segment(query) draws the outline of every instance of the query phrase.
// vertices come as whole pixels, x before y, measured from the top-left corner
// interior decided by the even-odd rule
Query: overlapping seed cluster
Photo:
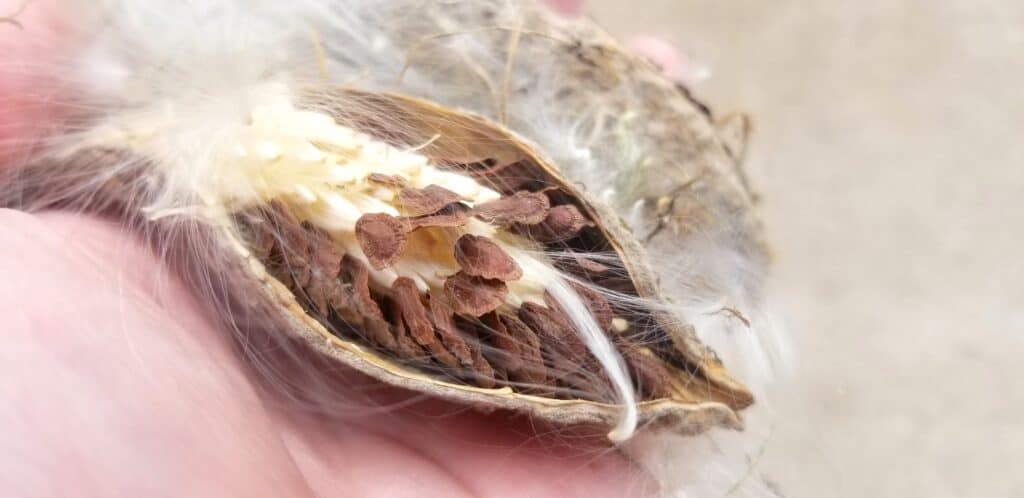
[[[266,209],[250,210],[238,218],[250,234],[253,252],[264,262],[272,275],[291,289],[314,317],[336,333],[364,341],[389,353],[409,365],[457,376],[484,388],[507,384],[519,389],[555,395],[564,387],[586,392],[594,391],[594,377],[586,373],[600,370],[556,300],[545,292],[542,302],[521,301],[517,307],[507,305],[507,284],[523,277],[525,270],[492,239],[468,233],[460,235],[450,249],[459,270],[445,279],[442,287],[422,292],[410,277],[398,276],[387,289],[371,285],[372,268],[386,268],[394,255],[378,258],[370,247],[380,246],[399,253],[406,242],[380,241],[380,237],[392,239],[423,229],[457,230],[467,225],[471,217],[506,220],[510,226],[523,222],[539,226],[537,211],[552,213],[547,195],[522,191],[472,208],[458,201],[445,205],[434,205],[435,212],[412,217],[390,217],[382,225],[398,227],[394,230],[356,230],[369,264],[356,255],[343,253],[329,233],[308,221],[297,220],[282,203],[275,201]],[[631,343],[622,333],[624,321],[601,294],[582,285],[574,286],[602,329],[614,337],[644,395],[652,398],[672,395],[677,379],[650,350]],[[579,253],[570,253],[569,265],[580,277],[605,274],[611,269]],[[369,213],[358,220],[357,227],[382,219],[383,214]],[[394,181],[395,188],[408,188]]]
[[[336,333],[361,339],[415,366],[456,375],[485,388],[500,384],[530,387],[532,391],[556,392],[562,386],[593,391],[593,375],[581,375],[587,371],[600,371],[557,302],[545,293],[541,302],[519,301],[518,307],[510,305],[508,284],[524,278],[524,269],[494,239],[464,232],[449,249],[459,269],[444,279],[442,286],[422,292],[411,277],[399,276],[386,289],[371,283],[370,273],[388,267],[403,253],[407,234],[420,230],[439,229],[457,231],[474,216],[506,210],[521,221],[539,218],[534,211],[529,219],[515,214],[523,200],[537,198],[520,194],[480,205],[479,213],[461,202],[430,208],[438,211],[411,217],[367,213],[356,224],[356,236],[368,263],[357,255],[344,253],[328,232],[307,221],[299,221],[282,202],[273,201],[268,208],[248,211],[238,218],[253,240],[252,249],[271,274],[297,294],[309,312]],[[613,331],[612,307],[599,294],[578,289],[604,330]],[[450,213],[461,213],[456,220]]]
[[[546,290],[561,274],[535,253],[558,249],[560,269],[587,281],[616,272],[570,247],[594,225],[567,192],[539,181],[535,172],[521,170],[529,165],[482,163],[445,171],[414,152],[400,150],[341,126],[325,116],[280,105],[254,117],[234,159],[245,162],[249,184],[268,188],[250,195],[261,202],[243,202],[236,218],[250,240],[251,248],[272,275],[287,286],[313,316],[336,334],[364,341],[410,366],[459,378],[484,388],[501,385],[553,395],[570,390],[586,393],[608,392],[607,380],[560,303]],[[673,376],[651,352],[630,342],[623,332],[631,326],[600,293],[579,284],[573,287],[604,332],[619,346],[643,392],[652,398],[671,394]],[[281,141],[282,129],[295,135]]]

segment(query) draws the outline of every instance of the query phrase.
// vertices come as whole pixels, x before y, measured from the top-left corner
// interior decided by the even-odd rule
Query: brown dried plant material
[[[493,189],[504,194],[510,195],[520,191],[534,191],[543,186],[542,182],[532,175],[532,168],[528,162],[518,160],[513,162],[500,164],[488,169],[468,170],[469,174],[484,181]],[[457,167],[461,171],[467,171],[462,167]]]
[[[435,296],[430,296],[429,301],[430,318],[439,337],[447,350],[455,356],[463,366],[473,366],[474,360],[470,347],[463,338],[456,326],[453,311]]]
[[[492,312],[480,316],[482,328],[490,343],[493,347],[493,353],[494,363],[508,372],[515,372],[523,368],[524,362],[523,356],[526,345],[512,335],[497,313]]]
[[[411,336],[419,345],[428,345],[436,340],[433,326],[428,316],[426,309],[422,303],[419,292],[414,281],[406,277],[400,277],[392,283],[391,289],[393,297],[399,308],[403,319]]]
[[[520,308],[518,312],[518,318],[538,335],[544,348],[548,350],[557,361],[564,362],[568,372],[576,369],[571,365],[582,365],[588,360],[589,354],[587,348],[575,331],[563,316],[554,310],[534,303],[526,302]]]
[[[271,268],[275,275],[288,285],[302,289],[309,283],[310,273],[308,258],[309,250],[304,230],[297,219],[279,203],[271,203],[269,212],[271,221],[278,234],[280,241],[278,245],[278,259]]]
[[[561,257],[558,261],[562,267],[568,266],[571,268],[570,272],[579,274],[580,273],[597,276],[607,273],[612,269],[608,266],[599,262],[584,254],[574,251],[569,250],[564,252],[567,257]],[[576,269],[583,271],[572,271]]]
[[[496,373],[491,364],[489,363],[479,347],[472,347],[472,363],[470,371],[470,376],[476,384],[483,388],[488,389],[496,386]]]
[[[534,225],[542,222],[547,218],[550,205],[548,196],[543,193],[538,192],[518,191],[512,195],[477,205],[472,210],[473,215],[491,224],[502,227],[508,227],[516,224],[529,225]]]
[[[268,258],[277,253],[290,253],[292,258],[286,263],[279,265],[277,271],[292,275],[304,275],[299,278],[278,278],[298,295],[304,295],[310,307],[319,315],[319,320],[330,323],[329,317],[333,314],[344,328],[360,331],[370,343],[391,350],[398,346],[391,329],[371,295],[368,285],[369,273],[364,264],[348,255],[342,256],[338,247],[326,232],[304,223],[300,224],[279,205],[273,205],[267,215],[269,219],[273,219],[281,233],[288,235],[287,246],[279,245],[274,237],[270,238],[271,244],[259,247]],[[263,231],[268,229],[268,221],[255,223],[250,216],[249,221],[256,230]],[[266,244],[266,238],[257,231],[256,238],[259,244]]]
[[[412,217],[429,215],[437,212],[446,206],[463,200],[458,194],[438,185],[431,184],[426,187],[421,189],[408,187],[401,190],[399,194],[399,201],[408,216]]]
[[[497,386],[499,382],[503,383],[508,381],[507,372],[503,368],[494,366],[485,351],[490,349],[480,335],[485,327],[482,323],[472,321],[464,317],[455,316],[454,322],[456,329],[469,347],[473,363],[465,370],[464,376],[479,386],[485,388],[492,388]]]
[[[402,317],[402,311],[398,303],[392,299],[388,299],[385,305],[388,321],[393,325],[395,338],[395,344],[393,348],[399,358],[417,363],[428,357],[424,351],[409,334],[408,330]]]
[[[276,253],[280,258],[273,270],[296,291],[304,293],[312,306],[322,314],[329,312],[329,297],[337,291],[333,288],[341,284],[335,280],[340,270],[341,254],[327,233],[314,227],[300,223],[279,205],[272,205],[272,217],[287,246],[279,246],[274,236],[258,235],[259,252],[267,254]],[[266,220],[259,224],[258,231],[270,231],[270,221]]]
[[[343,292],[340,288],[342,284],[335,278],[324,275],[320,275],[313,273],[304,290],[313,308],[322,316],[327,316],[331,310],[330,306],[332,297]]]
[[[468,207],[454,195],[428,188],[407,191],[403,217],[363,216],[357,236],[371,265],[383,267],[399,255],[405,234],[426,227],[463,227],[444,231],[452,238],[422,239],[453,245],[429,249],[438,254],[450,254],[460,271],[444,280],[444,295],[429,296],[401,274],[390,287],[370,293],[362,273],[350,268],[352,256],[343,257],[340,279],[348,293],[341,292],[330,317],[302,315],[295,318],[315,330],[339,316],[357,330],[326,338],[325,352],[390,383],[469,403],[523,410],[559,423],[613,423],[619,410],[601,397],[609,390],[596,362],[562,309],[552,300],[547,306],[527,300],[508,299],[509,287],[500,279],[516,277],[526,267],[513,268],[507,251],[493,251],[497,238],[458,238],[455,234],[477,231],[466,225],[470,215],[511,236],[500,241],[529,239],[527,250],[559,251],[553,262],[576,278],[593,280],[594,287],[641,300],[658,300],[658,283],[644,261],[640,246],[611,210],[588,198],[526,144],[491,122],[414,99],[356,92],[363,106],[337,107],[339,122],[367,123],[366,133],[398,120],[423,133],[408,136],[406,145],[429,143],[420,150],[435,164],[453,164],[451,154],[484,144],[487,150],[468,151],[501,159],[494,164],[515,164],[480,176],[485,185],[517,185],[501,191],[506,197]],[[678,317],[667,316],[658,308],[624,311],[613,309],[602,293],[581,286],[576,290],[601,327],[608,330],[615,316],[640,333],[653,350],[631,342],[639,334],[615,335],[635,381],[642,388],[641,423],[659,421],[692,430],[712,425],[739,426],[735,411],[749,404],[750,395],[726,374],[719,361]],[[270,270],[285,259],[303,262],[300,269],[282,265],[299,283],[310,279],[319,253],[308,248],[316,236],[291,244],[292,228],[274,229],[289,248],[275,247],[268,253],[256,227],[254,239]],[[388,313],[353,312],[363,301],[382,302]],[[317,107],[327,109],[346,98],[333,93],[331,98],[316,101]],[[363,328],[382,322],[381,339]],[[305,291],[288,283],[299,302],[307,299]],[[318,303],[303,302],[309,315],[322,309]],[[589,250],[601,254],[601,262],[591,261]],[[339,292],[329,286],[312,294]],[[387,116],[386,122],[374,124],[377,116]],[[353,117],[345,113],[374,111]],[[380,348],[365,348],[365,341]],[[346,313],[364,322],[350,320]]]
[[[642,393],[648,398],[669,398],[677,393],[673,386],[673,375],[657,357],[647,349],[634,346],[629,346],[622,348],[623,356]]]
[[[311,303],[322,315],[326,315],[329,309],[329,303],[331,296],[340,292],[338,288],[341,284],[337,279],[341,266],[342,254],[340,250],[328,234],[324,231],[308,225],[304,225],[308,246],[307,260],[309,264],[308,278],[304,289]]]
[[[340,279],[346,284],[337,294],[333,295],[332,305],[338,313],[349,325],[364,330],[372,342],[386,348],[395,348],[395,338],[386,320],[380,307],[371,294],[369,287],[369,275],[367,267],[357,259],[347,254],[342,258]]]
[[[598,292],[592,289],[576,283],[572,281],[571,286],[592,314],[595,320],[601,329],[605,331],[612,331],[612,322],[614,318],[614,311],[611,305],[605,297]],[[548,307],[558,312],[561,316],[565,317],[565,312],[558,303],[549,293],[545,293],[544,299]]]
[[[485,237],[467,234],[459,238],[455,246],[455,258],[462,271],[469,275],[490,279],[505,281],[517,280],[523,276],[522,268],[495,242]]]
[[[421,300],[418,289],[413,281],[406,277],[400,277],[393,283],[391,288],[395,304],[402,320],[405,330],[414,341],[428,351],[430,356],[441,364],[448,367],[458,367],[462,364],[446,347],[438,338],[427,311]]]
[[[359,312],[364,315],[384,318],[378,305],[374,300],[370,292],[369,285],[369,272],[365,265],[361,261],[356,258],[346,254],[342,259],[341,268],[341,279],[350,286]]]
[[[511,340],[518,344],[519,360],[519,367],[510,372],[515,380],[525,383],[542,385],[548,383],[547,372],[542,354],[540,338],[525,324],[516,317],[502,314],[499,318],[500,322],[505,328]]]
[[[429,351],[429,356],[445,367],[456,369],[460,368],[461,362],[439,341],[435,340],[424,347]]]
[[[432,214],[416,217],[407,217],[402,219],[410,231],[426,227],[445,227],[452,228],[464,226],[469,221],[469,209],[465,204],[459,203],[453,203]]]
[[[399,219],[384,213],[369,213],[361,216],[355,225],[355,233],[361,249],[372,267],[376,270],[380,270],[389,266],[398,260],[405,246],[407,226]]]
[[[319,277],[332,279],[338,276],[341,268],[342,251],[327,232],[319,228],[304,224],[309,251],[308,259],[315,275]]]
[[[274,230],[269,220],[260,215],[258,212],[249,211],[241,214],[241,216],[244,220],[244,225],[250,227],[251,242],[250,247],[258,258],[262,260],[269,260],[276,245]]]
[[[402,189],[408,187],[408,181],[403,177],[396,175],[390,175],[379,173],[372,173],[367,176],[367,182],[387,187]]]
[[[452,305],[456,313],[476,317],[495,310],[504,303],[508,293],[507,287],[503,281],[486,279],[470,275],[461,271],[445,280],[444,287],[447,298]]]
[[[551,207],[545,219],[539,224],[534,227],[530,227],[530,237],[545,243],[554,243],[567,241],[578,236],[581,230],[586,227],[593,227],[594,223],[585,217],[576,206],[568,204]]]

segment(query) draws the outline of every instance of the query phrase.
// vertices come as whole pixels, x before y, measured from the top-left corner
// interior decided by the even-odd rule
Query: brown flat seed
[[[508,290],[506,284],[499,280],[493,280],[472,276],[461,271],[445,280],[444,288],[449,301],[453,306],[456,313],[477,317],[489,312],[493,311],[503,304],[507,296]]]
[[[422,360],[426,357],[422,349],[409,335],[402,316],[401,310],[397,303],[393,300],[388,300],[386,305],[388,312],[388,316],[395,329],[395,345],[391,350],[396,351],[399,357],[406,360]]]
[[[504,194],[509,195],[521,190],[528,190],[533,191],[547,183],[545,179],[539,177],[537,169],[530,161],[517,161],[495,164],[491,167],[467,172],[472,176],[486,182],[489,187]]]
[[[303,224],[306,230],[309,247],[309,252],[308,259],[315,275],[333,278],[339,274],[342,257],[343,255],[341,251],[327,232],[323,230],[307,224]]]
[[[416,360],[421,361],[425,359],[426,355],[418,344],[409,336],[405,333],[404,333],[396,338],[396,347],[393,349],[398,351],[401,358],[408,360]],[[404,331],[404,323],[402,326]]]
[[[383,319],[383,314],[370,293],[369,286],[369,273],[366,265],[356,258],[347,254],[342,258],[341,271],[341,277],[344,282],[350,284],[358,310],[362,314],[377,317]]]
[[[571,367],[578,368],[588,359],[587,348],[571,327],[566,323],[566,319],[557,312],[553,310],[531,302],[525,302],[519,309],[518,318],[531,329],[538,334],[544,347],[555,354],[556,358],[564,362]]]
[[[575,282],[571,282],[570,284],[592,315],[599,326],[603,331],[607,331],[611,330],[614,312],[610,304],[604,296],[598,292]],[[549,293],[545,292],[544,299],[546,304],[552,309],[557,311],[560,317],[564,322],[568,323],[565,311],[561,306]]]
[[[373,314],[365,314],[361,314],[362,322],[362,328],[370,342],[389,350],[395,350],[397,346],[397,339],[396,332],[386,320]]]
[[[563,242],[576,237],[584,227],[594,226],[593,222],[585,218],[576,206],[571,204],[566,204],[553,207],[549,210],[545,220],[535,227],[530,227],[529,232],[530,237],[542,243],[552,243]]]
[[[244,215],[245,221],[245,226],[249,227],[252,240],[251,247],[255,256],[262,261],[266,261],[270,256],[275,246],[275,238],[273,230],[269,222],[255,214],[247,213]]]
[[[369,213],[361,216],[355,225],[355,233],[361,249],[374,269],[380,270],[393,264],[399,258],[406,243],[406,225],[399,219],[384,213]]]
[[[291,277],[295,286],[305,288],[309,283],[312,277],[312,273],[308,263],[304,258],[295,258],[295,259],[287,261],[287,265],[291,267]]]
[[[500,320],[507,330],[512,339],[519,345],[520,357],[522,364],[521,368],[512,373],[516,381],[534,384],[547,384],[547,370],[544,364],[539,338],[528,326],[516,317],[508,315],[500,315]]]
[[[339,280],[326,281],[318,282],[317,285],[323,287],[323,294],[327,301],[328,310],[333,310],[346,324],[354,328],[363,327],[368,318],[366,313],[363,313],[360,309],[359,299],[354,292],[351,284],[344,283]],[[337,284],[335,285],[329,282],[333,282]]]
[[[406,179],[397,175],[390,175],[378,173],[372,173],[367,176],[367,182],[383,186],[395,188],[403,188],[407,187],[408,183]]]
[[[455,246],[455,258],[462,271],[470,275],[504,281],[518,280],[523,274],[522,270],[516,262],[495,242],[485,237],[469,234],[465,234],[458,239]]]
[[[476,174],[489,175],[508,165],[502,163],[497,159],[484,157],[476,160],[470,160],[460,163],[451,164],[450,167],[462,172],[472,175]]]
[[[330,311],[329,304],[332,295],[338,293],[342,283],[333,278],[313,278],[304,289],[311,305],[321,316],[326,317]]]
[[[485,341],[481,339],[481,334],[489,336],[491,332],[478,320],[474,320],[456,315],[454,320],[456,326],[471,352],[472,358],[472,364],[468,370],[467,375],[474,380],[478,386],[486,388],[494,387],[498,381],[508,380],[506,369],[500,365],[491,363],[496,350],[488,345]]]
[[[401,304],[396,300],[391,300],[390,303],[393,322],[399,330],[397,336],[397,349],[401,357],[421,363],[429,362],[430,357],[442,365],[452,368],[460,368],[460,363],[435,336],[431,336],[431,342],[421,346],[413,336],[411,330],[404,318],[404,311]]]
[[[349,255],[342,257],[340,277],[345,284],[336,293],[332,293],[329,298],[331,305],[342,319],[357,328],[361,327],[372,341],[381,346],[390,349],[395,347],[395,337],[379,306],[370,293],[368,268],[360,261]]]
[[[465,204],[459,203],[455,203],[444,207],[436,213],[424,216],[402,218],[410,231],[424,227],[459,227],[465,225],[468,221],[469,217],[468,213],[469,209]]]
[[[389,350],[394,350],[396,347],[396,336],[389,323],[381,317],[370,315],[363,315],[363,328],[371,342]]]
[[[297,219],[278,201],[272,201],[268,214],[279,237],[277,247],[281,256],[283,266],[290,267],[291,278],[300,286],[304,286],[307,280],[303,272],[298,270],[308,265],[309,248],[305,230]]]
[[[524,366],[522,347],[519,340],[515,339],[496,313],[486,313],[480,317],[484,332],[489,338],[489,342],[494,346],[494,363],[509,371],[518,371]]]
[[[478,346],[472,349],[472,361],[471,368],[472,376],[478,386],[485,388],[492,388],[496,385],[495,376],[495,371],[491,365],[486,359]]]
[[[275,230],[280,234],[275,242],[275,259],[268,269],[272,275],[294,291],[305,287],[309,282],[311,275],[308,258],[310,250],[304,230],[296,219],[279,205],[272,205],[268,215],[272,220]]]
[[[399,193],[399,200],[407,215],[411,217],[427,215],[432,214],[451,204],[459,202],[462,200],[461,196],[443,187],[432,184],[422,189],[408,187],[403,189]]]
[[[280,261],[275,262],[268,262],[266,268],[270,275],[279,281],[286,287],[294,291],[296,287],[294,280],[291,275],[291,271],[286,264]]]
[[[504,227],[510,226],[514,224],[533,225],[540,223],[547,218],[550,205],[548,197],[544,194],[525,191],[519,191],[512,195],[476,205],[472,211],[473,215],[491,224]]]
[[[624,358],[646,399],[670,398],[674,393],[672,375],[668,369],[651,353],[644,348],[630,347],[621,348]]]
[[[425,346],[430,352],[434,359],[443,365],[453,368],[459,368],[461,364],[457,358],[450,352],[446,348],[440,341],[435,341]]]
[[[459,330],[456,325],[451,309],[443,303],[437,297],[432,295],[429,300],[430,317],[436,332],[445,346],[459,361],[463,366],[473,366],[474,360],[470,348],[461,335]]]
[[[573,251],[566,251],[565,254],[570,258],[561,258],[570,260],[578,268],[591,275],[600,275],[612,270],[609,266],[596,261],[584,254]]]
[[[391,285],[392,294],[401,311],[402,317],[412,337],[421,345],[427,345],[436,341],[434,329],[428,317],[427,312],[420,299],[419,292],[413,280],[406,277],[400,277]]]

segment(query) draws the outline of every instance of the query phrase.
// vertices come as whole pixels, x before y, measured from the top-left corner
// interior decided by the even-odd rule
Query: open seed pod
[[[659,289],[639,244],[612,211],[571,184],[527,142],[486,119],[413,98],[340,89],[309,91],[304,110],[281,107],[255,115],[250,125],[255,147],[241,146],[237,160],[247,162],[249,171],[305,170],[306,182],[275,184],[246,197],[221,199],[240,231],[224,230],[231,246],[249,260],[249,271],[291,326],[286,332],[303,337],[326,355],[390,384],[481,407],[514,409],[554,423],[608,427],[620,424],[623,410],[615,396],[615,380],[624,381],[637,393],[638,423],[697,433],[712,426],[740,427],[737,411],[752,403],[752,395],[726,372],[717,357],[697,340],[691,326],[661,309]],[[273,126],[294,127],[289,139],[274,142],[260,130]],[[608,377],[614,367],[602,363],[600,355],[624,360],[626,379]],[[618,352],[601,352],[602,343]],[[386,126],[401,121],[401,131]]]

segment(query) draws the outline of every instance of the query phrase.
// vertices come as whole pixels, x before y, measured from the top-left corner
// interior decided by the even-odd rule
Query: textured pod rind
[[[614,208],[599,201],[564,178],[562,173],[539,153],[536,145],[486,118],[469,113],[446,109],[428,101],[405,96],[376,94],[340,89],[336,91],[350,93],[353,99],[380,110],[391,119],[398,119],[422,133],[421,137],[405,137],[413,144],[439,135],[458,144],[471,143],[488,147],[479,154],[489,153],[505,161],[515,162],[527,157],[561,183],[558,187],[570,191],[572,195],[584,201],[581,206],[592,219],[599,220],[598,227],[623,257],[623,261],[640,298],[659,299],[664,295],[659,288],[658,280],[647,259],[645,249],[625,224]],[[678,318],[660,312],[659,321],[675,344],[679,352],[710,381],[709,390],[718,394],[730,405],[740,409],[754,402],[752,396],[742,384],[730,377],[715,354],[698,340],[692,327]],[[441,139],[424,148],[422,152],[427,155],[450,156],[452,151]],[[312,99],[324,102],[343,102],[350,99],[337,99],[335,95],[317,95],[314,91]],[[459,130],[460,137],[450,130]],[[494,150],[495,144],[505,144]],[[347,121],[342,110],[342,121]],[[483,140],[490,135],[491,141]]]
[[[579,201],[576,205],[592,220],[597,220],[596,227],[618,255],[638,297],[656,302],[661,296],[655,275],[646,260],[643,248],[611,207],[602,204],[574,186],[526,140],[483,117],[443,107],[424,100],[399,95],[372,93],[339,88],[310,89],[305,105],[329,114],[339,122],[370,133],[383,123],[375,123],[377,118],[403,122],[404,136],[389,138],[398,145],[430,142],[419,151],[433,160],[451,158],[456,148],[465,154],[475,154],[511,163],[524,162],[543,169],[545,179]],[[431,394],[451,401],[522,411],[556,424],[611,426],[620,414],[616,405],[591,401],[558,399],[515,392],[508,388],[488,389],[445,381],[388,360],[369,348],[334,335],[307,313],[289,289],[269,276],[261,264],[230,231],[224,231],[233,246],[249,258],[248,269],[262,285],[262,290],[287,319],[285,327],[327,355],[389,384]],[[686,365],[686,370],[698,380],[686,384],[698,386],[700,402],[666,399],[641,402],[639,406],[641,422],[649,426],[668,427],[680,432],[697,433],[716,425],[736,429],[742,427],[737,411],[753,403],[753,398],[743,386],[728,375],[714,354],[700,343],[690,327],[678,317],[656,311],[652,314]],[[474,144],[481,150],[468,150],[465,144]],[[357,106],[346,106],[345,102],[359,102]]]

